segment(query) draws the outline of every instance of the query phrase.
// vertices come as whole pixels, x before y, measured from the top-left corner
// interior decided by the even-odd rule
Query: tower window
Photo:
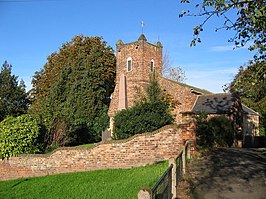
[[[130,56],[127,60],[127,72],[130,72],[132,69],[132,59]]]
[[[154,60],[152,59],[150,63],[150,71],[153,72],[154,72]]]

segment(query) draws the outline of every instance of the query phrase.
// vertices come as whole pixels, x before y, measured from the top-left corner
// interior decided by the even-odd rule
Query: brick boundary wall
[[[68,147],[60,148],[49,154],[31,154],[14,157],[0,161],[0,181],[28,177],[32,177],[74,172],[121,168],[128,168],[142,166],[160,161],[167,160],[178,155],[179,150],[187,139],[194,139],[194,126],[192,122],[188,124],[178,125],[169,125],[151,133],[147,133],[136,135],[128,139],[124,140],[110,141],[98,144],[92,147]],[[192,152],[195,146],[192,145]]]

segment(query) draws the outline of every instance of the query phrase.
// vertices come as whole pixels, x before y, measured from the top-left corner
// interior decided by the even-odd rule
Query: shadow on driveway
[[[194,160],[189,165],[189,174],[190,178],[189,181],[192,193],[192,198],[199,199],[266,199],[266,162],[265,149],[256,149],[234,148],[220,148],[212,151],[206,157]]]

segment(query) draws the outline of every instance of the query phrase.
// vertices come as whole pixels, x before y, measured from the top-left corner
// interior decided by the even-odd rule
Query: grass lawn
[[[128,169],[101,170],[99,171],[85,172],[66,174],[33,178],[27,178],[0,182],[0,199],[50,199],[78,199],[82,198],[91,199],[136,199],[139,190],[144,187],[152,188],[167,168],[168,166],[168,162],[162,162],[154,165],[150,165],[143,167]]]
[[[90,143],[88,144],[79,145],[78,147],[82,146],[86,147],[90,147],[95,145],[96,144],[98,143]]]

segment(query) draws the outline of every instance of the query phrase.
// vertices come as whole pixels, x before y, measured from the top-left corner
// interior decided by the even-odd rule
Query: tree
[[[169,67],[166,71],[164,75],[165,78],[166,76],[166,78],[177,82],[184,83],[186,79],[185,72],[181,67]]]
[[[1,68],[0,75],[0,122],[8,116],[18,116],[22,114],[26,113],[29,103],[28,97],[25,89],[25,85],[23,81],[22,80],[19,84],[18,81],[18,77],[14,75],[12,75],[12,66],[6,61],[5,61]]]
[[[163,56],[163,64],[162,69],[163,67],[163,76],[166,78],[177,82],[184,83],[184,82],[186,79],[185,71],[180,67],[175,67],[171,66],[171,64],[168,51],[166,51]]]
[[[256,63],[250,62],[248,66],[245,67],[241,66],[238,73],[230,84],[226,86],[226,90],[230,91],[231,92],[238,92],[240,95],[242,102],[256,111],[262,116],[261,121],[261,126],[262,124],[265,130],[266,128],[266,122],[265,124],[266,116],[266,108],[265,110],[266,104],[266,74],[265,70],[266,66],[266,61],[262,61],[264,62],[260,62]]]
[[[191,43],[191,46],[195,46],[197,42],[200,44],[201,40],[199,36],[204,29],[204,25],[208,22],[210,18],[216,16],[225,20],[222,26],[217,28],[216,31],[222,29],[231,30],[235,31],[235,36],[228,41],[234,42],[237,47],[242,47],[246,45],[248,41],[253,41],[253,44],[249,48],[249,50],[258,50],[253,57],[257,60],[264,60],[266,56],[265,54],[266,48],[266,0],[203,0],[200,5],[198,2],[194,2],[196,7],[200,11],[197,13],[191,13],[190,10],[186,11],[183,10],[179,17],[188,16],[204,16],[205,18],[202,23],[195,27],[194,28],[194,38]],[[230,13],[234,12],[236,16],[236,19],[232,19]],[[190,0],[181,0],[181,3],[190,3]]]
[[[82,36],[76,36],[69,42],[63,44],[59,51],[51,54],[48,58],[44,67],[41,71],[36,73],[33,79],[33,88],[32,92],[33,98],[32,112],[38,112],[40,120],[47,128],[47,144],[50,145],[53,143],[57,145],[70,145],[94,141],[98,141],[100,137],[100,133],[106,128],[108,117],[106,117],[107,110],[110,100],[110,95],[113,91],[114,87],[115,71],[115,56],[111,47],[106,46],[106,42],[102,41],[102,37],[86,37]]]
[[[232,81],[228,87],[229,92],[234,92],[236,91],[240,93],[241,97],[246,98],[248,98],[255,102],[257,102],[264,98],[266,95],[266,74],[265,70],[260,70],[261,68],[265,69],[266,65],[266,61],[262,62],[256,63],[251,62],[246,66],[241,66],[233,81]]]

